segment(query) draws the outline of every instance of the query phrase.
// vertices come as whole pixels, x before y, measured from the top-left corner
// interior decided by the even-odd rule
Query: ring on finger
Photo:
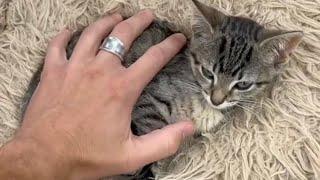
[[[123,42],[118,38],[113,36],[108,36],[110,37],[105,38],[104,42],[102,44],[99,49],[110,53],[116,55],[122,62],[125,54],[125,47]]]

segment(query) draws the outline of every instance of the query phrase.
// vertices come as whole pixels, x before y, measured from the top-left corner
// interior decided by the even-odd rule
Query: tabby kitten
[[[132,114],[132,129],[135,135],[142,135],[176,122],[180,120],[190,119],[194,121],[198,132],[207,132],[215,128],[222,122],[227,120],[228,114],[240,109],[235,107],[246,107],[263,95],[266,89],[271,88],[274,81],[281,72],[283,65],[287,63],[287,58],[299,44],[303,36],[301,31],[268,30],[254,21],[247,18],[228,16],[211,7],[205,5],[196,0],[192,0],[202,15],[195,17],[196,21],[193,26],[193,35],[186,48],[175,57],[153,80],[144,90],[136,105]],[[156,22],[147,29],[135,42],[125,58],[124,66],[130,66],[152,46],[160,42],[173,33],[164,23]],[[146,167],[144,173],[129,179],[145,179],[151,175]],[[30,90],[34,90],[37,85],[31,83]]]
[[[192,119],[196,125],[198,132],[205,132],[210,131],[226,119],[226,114],[239,109],[234,107],[246,107],[256,101],[258,97],[263,96],[266,89],[272,87],[272,83],[282,70],[283,65],[287,62],[287,58],[299,44],[303,36],[302,31],[290,31],[268,30],[252,20],[245,18],[228,16],[196,0],[192,0],[201,14],[197,17],[193,29],[193,35],[187,47],[170,62],[154,79],[146,88],[135,107],[132,116],[132,127],[135,134],[141,135],[175,122],[179,120]],[[136,40],[126,58],[125,66],[129,66],[151,46],[159,42],[172,33],[165,24],[157,22],[150,27]]]

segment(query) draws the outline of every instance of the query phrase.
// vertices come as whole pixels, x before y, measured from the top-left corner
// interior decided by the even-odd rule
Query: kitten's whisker
[[[247,103],[244,103],[241,105],[249,109],[254,111],[256,109],[254,108],[256,107],[252,106],[256,104],[249,103],[245,104]]]
[[[256,103],[256,101],[248,100],[244,100],[246,99],[242,100],[237,100],[240,102],[245,102],[252,103]]]
[[[180,81],[179,80],[175,83],[179,84],[179,86],[186,88],[190,90],[196,91],[196,92],[200,91],[200,88],[194,84],[192,83]]]
[[[242,108],[243,110],[248,112],[256,116],[257,116],[259,115],[255,112],[254,111],[254,110],[244,106],[237,104],[236,105],[236,106]]]
[[[251,101],[239,100],[239,102],[245,104],[254,106],[253,105],[255,106],[260,104],[256,103],[258,102],[252,101]]]

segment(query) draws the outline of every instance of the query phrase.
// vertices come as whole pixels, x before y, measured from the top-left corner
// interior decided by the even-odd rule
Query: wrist
[[[23,179],[27,180],[36,179],[42,179],[46,180],[57,179],[69,179],[69,167],[59,158],[49,150],[46,150],[36,143],[32,141],[20,140],[13,140],[6,145],[0,149],[0,179]]]

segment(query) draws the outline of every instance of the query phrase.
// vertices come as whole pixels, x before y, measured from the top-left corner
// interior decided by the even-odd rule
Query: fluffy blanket
[[[313,179],[320,179],[320,0],[270,0],[266,1],[258,0],[206,0],[205,3],[216,7],[228,14],[250,17],[271,28],[294,30],[303,30],[306,34],[302,44],[291,59],[286,72],[268,97],[261,102],[261,110],[253,112],[249,110],[245,119],[235,119],[228,122],[215,133],[209,133],[186,144],[178,155],[159,163],[154,169],[158,179],[174,180],[179,179],[225,179],[229,180],[236,179],[298,179],[302,180]],[[104,14],[117,10],[126,15],[130,15],[141,9],[148,8],[154,9],[158,17],[174,23],[176,29],[185,33],[190,36],[190,25],[194,11],[190,0],[0,0],[0,144],[4,144],[11,138],[21,122],[21,107],[26,89],[33,75],[42,64],[48,40],[58,32],[61,28],[66,27],[79,31]]]

